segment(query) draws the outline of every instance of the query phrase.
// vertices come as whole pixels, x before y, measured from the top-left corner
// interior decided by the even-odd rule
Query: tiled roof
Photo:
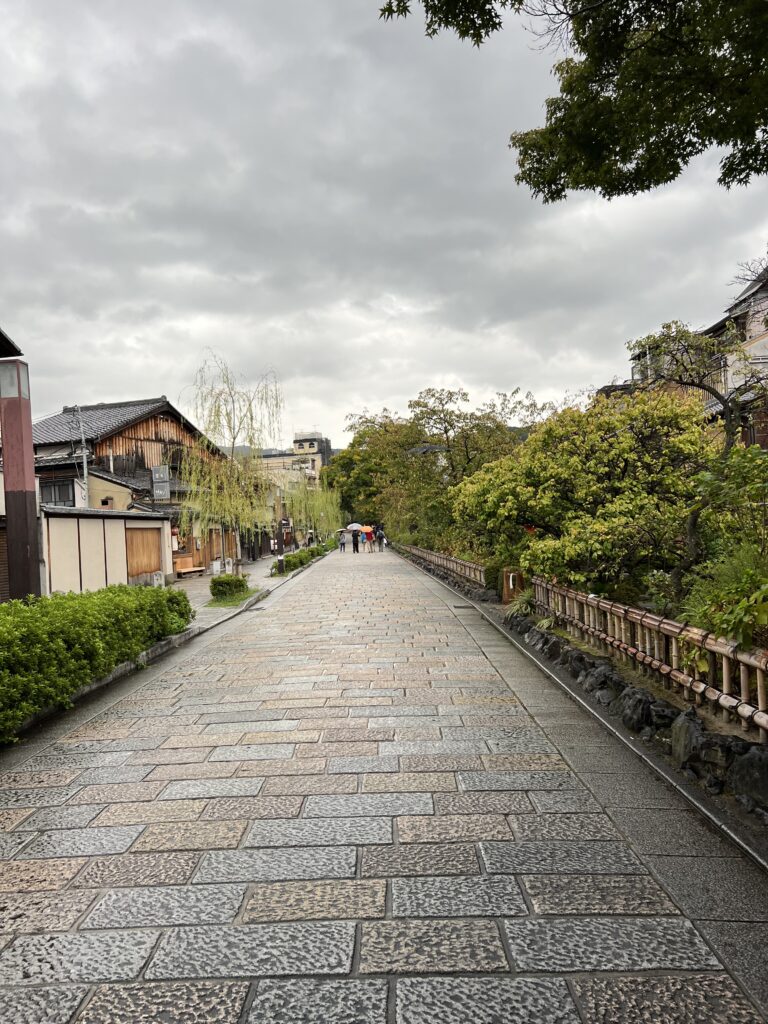
[[[115,433],[124,427],[168,405],[168,400],[164,395],[159,398],[117,403],[101,403],[89,406],[80,406],[80,410],[86,441],[95,441]],[[56,444],[72,441],[80,443],[80,424],[74,407],[65,407],[61,412],[33,424],[33,441],[35,445]]]

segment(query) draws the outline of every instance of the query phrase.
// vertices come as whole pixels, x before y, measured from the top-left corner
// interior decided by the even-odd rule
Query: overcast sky
[[[30,359],[35,418],[69,404],[166,395],[176,403],[210,347],[250,380],[274,368],[284,389],[283,440],[299,429],[321,429],[339,447],[347,412],[386,407],[401,409],[424,386],[465,386],[478,403],[495,391],[521,387],[547,399],[626,375],[625,341],[676,317],[701,327],[716,319],[732,296],[735,264],[764,252],[768,231],[768,182],[729,192],[717,187],[714,156],[701,158],[676,184],[651,195],[610,202],[580,196],[546,208],[514,182],[515,157],[507,147],[509,132],[541,124],[544,98],[552,92],[552,53],[540,51],[517,19],[479,51],[451,36],[425,39],[420,7],[408,22],[380,23],[377,0],[220,0],[71,0],[0,1],[2,32],[0,207],[0,323]]]

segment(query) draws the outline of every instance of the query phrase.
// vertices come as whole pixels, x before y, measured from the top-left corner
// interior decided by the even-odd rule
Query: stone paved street
[[[43,739],[0,755],[0,1022],[6,1024],[558,1024],[632,1022],[755,1024],[768,1004],[768,879],[544,676],[469,605],[392,553],[355,555],[334,553],[283,586],[268,600],[40,731]]]

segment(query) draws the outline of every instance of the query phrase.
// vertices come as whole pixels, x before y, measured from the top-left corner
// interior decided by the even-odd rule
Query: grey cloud
[[[239,0],[216,6],[202,0],[64,5],[52,0],[0,2],[6,25],[0,98],[0,143],[10,157],[0,165],[3,325],[28,353],[33,371],[35,412],[46,413],[65,403],[166,393],[177,399],[210,346],[248,376],[276,368],[287,393],[284,430],[318,425],[340,443],[345,413],[367,406],[401,408],[423,386],[464,383],[478,400],[518,385],[550,397],[625,374],[624,342],[674,316],[705,324],[726,304],[733,265],[761,250],[768,230],[766,183],[727,193],[712,186],[711,157],[700,160],[677,184],[654,195],[606,203],[585,196],[545,209],[514,183],[514,157],[506,148],[510,130],[536,124],[551,86],[551,54],[537,52],[516,21],[478,53],[449,36],[427,41],[418,18],[392,25],[378,23],[376,0],[310,0],[268,5]]]

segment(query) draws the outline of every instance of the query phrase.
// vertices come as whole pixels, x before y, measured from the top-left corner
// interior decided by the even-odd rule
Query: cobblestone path
[[[286,585],[257,612],[247,614],[91,707],[81,724],[26,760],[0,761],[0,1022],[4,1024],[301,1024],[561,1024],[651,1021],[667,1024],[744,1023],[762,1020],[741,987],[766,1000],[767,879],[543,676],[470,607],[391,553],[354,555],[333,555]]]

